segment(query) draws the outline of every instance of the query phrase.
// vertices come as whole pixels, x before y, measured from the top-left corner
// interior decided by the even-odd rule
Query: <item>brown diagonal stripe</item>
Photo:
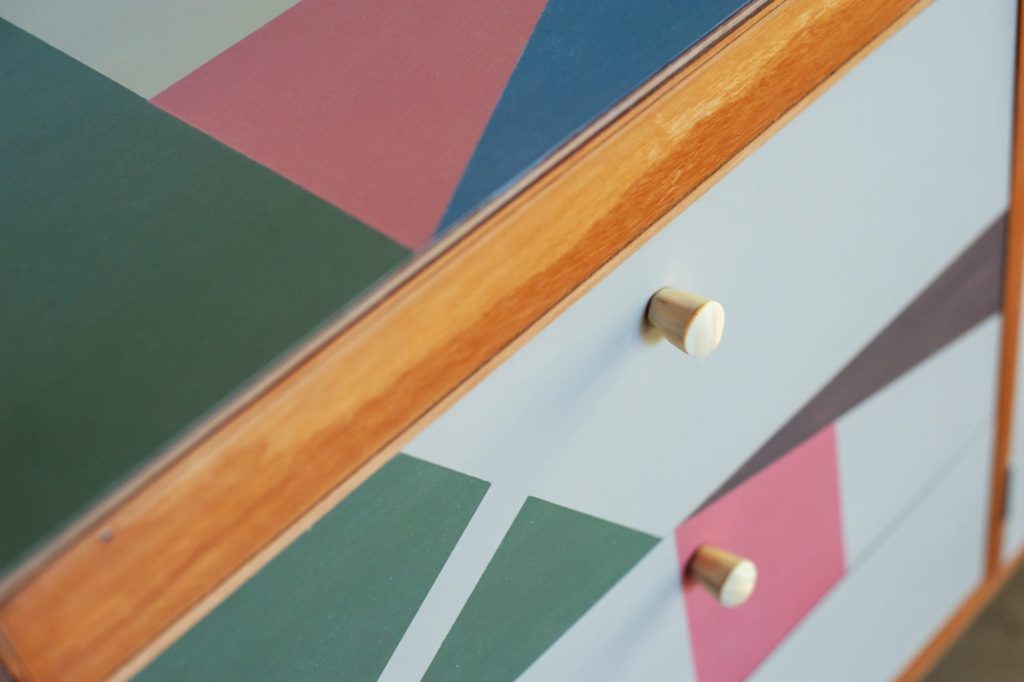
[[[751,477],[855,406],[869,397],[1001,308],[1003,252],[1007,214],[1003,214],[985,231],[817,394],[736,471],[701,505],[702,509]]]

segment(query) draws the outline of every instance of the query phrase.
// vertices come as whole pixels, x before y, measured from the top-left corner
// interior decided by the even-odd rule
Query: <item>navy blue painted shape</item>
[[[536,164],[747,4],[750,0],[549,0],[437,230],[441,233]]]

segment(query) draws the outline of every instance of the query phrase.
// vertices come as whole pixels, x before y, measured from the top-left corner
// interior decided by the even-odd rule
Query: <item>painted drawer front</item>
[[[853,566],[881,535],[885,534],[895,519],[902,517],[934,479],[979,433],[994,430],[998,381],[998,366],[1002,318],[994,314],[897,380],[845,414],[836,423],[839,466],[843,503],[845,554]]]
[[[642,670],[644,679],[737,680],[748,675],[846,573],[856,573],[942,478],[967,449],[982,449],[992,438],[1000,317],[991,316],[878,392],[867,398],[789,453],[679,525],[675,534],[675,558],[659,547],[618,584],[530,669],[534,679],[633,679]],[[755,561],[759,568],[758,588],[747,603],[733,610],[723,609],[698,586],[680,582],[680,570],[702,542],[724,547]],[[605,657],[622,659],[612,667]],[[658,600],[671,601],[673,612]],[[983,542],[983,526],[976,541]]]
[[[755,673],[753,680],[793,680],[816,679],[861,681],[890,679],[895,677],[984,577],[992,447],[991,428],[976,438],[954,459],[919,504],[865,553],[862,563],[854,568]]]
[[[681,568],[701,543],[723,546],[757,563],[760,587],[743,607],[725,610],[698,584],[683,584],[696,677],[703,680],[743,679],[845,572],[853,569],[876,542],[907,513],[969,444],[994,428],[998,352],[1002,319],[994,314],[879,391],[870,396],[752,478],[686,520],[675,530]],[[948,303],[932,312],[937,316],[953,315]],[[825,390],[814,400],[825,401],[831,391]]]
[[[690,575],[684,580],[683,591],[696,677],[702,680],[742,680],[844,573],[835,428],[831,426],[820,431],[791,452],[681,524],[675,534],[680,570],[685,571],[688,563],[701,545],[718,546],[754,562],[757,570],[757,586],[745,604],[727,609]]]

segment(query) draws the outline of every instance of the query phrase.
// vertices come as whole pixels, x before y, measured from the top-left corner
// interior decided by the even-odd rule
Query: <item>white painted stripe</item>
[[[402,638],[379,679],[382,682],[405,682],[422,678],[469,597],[525,501],[525,497],[515,489],[492,485],[487,492]]]

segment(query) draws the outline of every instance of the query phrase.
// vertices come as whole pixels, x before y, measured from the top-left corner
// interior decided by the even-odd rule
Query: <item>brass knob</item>
[[[696,357],[705,357],[714,351],[720,343],[724,329],[725,315],[723,307],[716,301],[697,295],[669,288],[662,288],[654,294],[648,305],[647,320],[663,333],[671,343],[689,355]]]
[[[687,571],[725,607],[732,608],[743,604],[753,594],[757,579],[757,568],[753,562],[730,552],[708,545],[702,545],[695,552],[688,564]]]

